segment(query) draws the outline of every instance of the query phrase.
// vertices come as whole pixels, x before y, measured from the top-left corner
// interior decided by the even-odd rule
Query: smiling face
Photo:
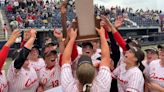
[[[37,48],[32,48],[30,54],[32,57],[38,57],[39,56],[39,52]]]
[[[57,54],[52,52],[49,53],[49,54],[45,56],[45,62],[48,67],[51,67],[55,65],[57,58]]]
[[[92,56],[94,52],[92,47],[88,46],[86,46],[82,48],[82,54],[85,55],[86,55],[90,57]]]

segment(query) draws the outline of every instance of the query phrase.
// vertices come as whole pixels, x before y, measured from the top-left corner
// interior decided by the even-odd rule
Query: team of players
[[[1,71],[0,76],[0,92],[44,92],[44,91],[61,85],[64,92],[109,92],[110,90],[116,92],[116,89],[112,88],[118,88],[118,92],[164,92],[164,46],[158,46],[159,50],[152,48],[146,50],[146,57],[137,42],[133,40],[128,40],[125,42],[116,29],[120,26],[122,22],[122,18],[118,18],[115,22],[115,27],[104,17],[102,17],[101,27],[100,29],[96,29],[100,36],[100,44],[101,49],[97,49],[98,42],[94,41],[90,42],[83,42],[82,49],[76,45],[75,41],[77,34],[77,30],[70,28],[68,31],[68,40],[63,40],[62,33],[56,30],[54,32],[54,36],[58,39],[59,43],[59,54],[53,44],[54,43],[47,43],[43,49],[43,58],[39,57],[40,50],[37,46],[33,45],[36,38],[36,29],[31,29],[25,33],[25,41],[21,44],[22,48],[19,50],[18,54],[11,64],[8,70],[7,77],[5,77],[5,72]],[[9,51],[10,46],[15,42],[16,38],[20,36],[20,31],[16,29],[1,50],[0,55],[0,68],[1,70]],[[110,43],[106,43],[108,38],[110,38]],[[104,34],[108,32],[108,35]]]

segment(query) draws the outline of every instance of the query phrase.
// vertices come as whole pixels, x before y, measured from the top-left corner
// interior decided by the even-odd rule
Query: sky
[[[163,8],[164,4],[164,0],[94,0],[95,5],[96,4],[100,4],[110,8],[112,6],[116,6],[117,5],[123,7],[131,7],[135,9],[141,9],[141,8],[145,10],[150,9],[156,9],[164,11],[164,6]]]

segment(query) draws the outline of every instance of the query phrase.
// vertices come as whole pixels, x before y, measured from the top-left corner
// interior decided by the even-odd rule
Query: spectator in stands
[[[4,36],[5,40],[8,40],[8,35],[9,27],[8,29],[6,22],[3,27]]]
[[[10,13],[12,13],[13,9],[13,8],[12,4],[8,4],[6,7],[7,11]]]
[[[18,28],[18,24],[19,25],[17,21],[16,22],[15,17],[10,23],[10,25],[12,29],[12,30]]]
[[[19,15],[16,16],[16,20],[19,24],[23,23],[23,20],[21,16]]]

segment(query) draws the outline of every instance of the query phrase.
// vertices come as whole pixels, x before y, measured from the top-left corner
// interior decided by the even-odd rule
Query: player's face
[[[90,57],[93,55],[93,49],[89,46],[85,46],[87,47],[82,48],[82,51],[83,55],[86,55]]]
[[[158,58],[158,55],[151,51],[147,51],[146,56],[148,61],[150,61],[154,60]]]
[[[51,53],[45,57],[45,63],[49,66],[54,66],[56,62],[57,58],[57,54]]]
[[[32,48],[31,52],[29,53],[33,56],[39,57],[37,56],[39,56],[39,52],[37,48]]]
[[[130,50],[128,50],[127,52],[126,50],[125,57],[125,63],[128,64],[135,63],[137,61],[134,53]]]
[[[163,49],[159,49],[159,58],[163,60],[164,60],[164,47]]]

